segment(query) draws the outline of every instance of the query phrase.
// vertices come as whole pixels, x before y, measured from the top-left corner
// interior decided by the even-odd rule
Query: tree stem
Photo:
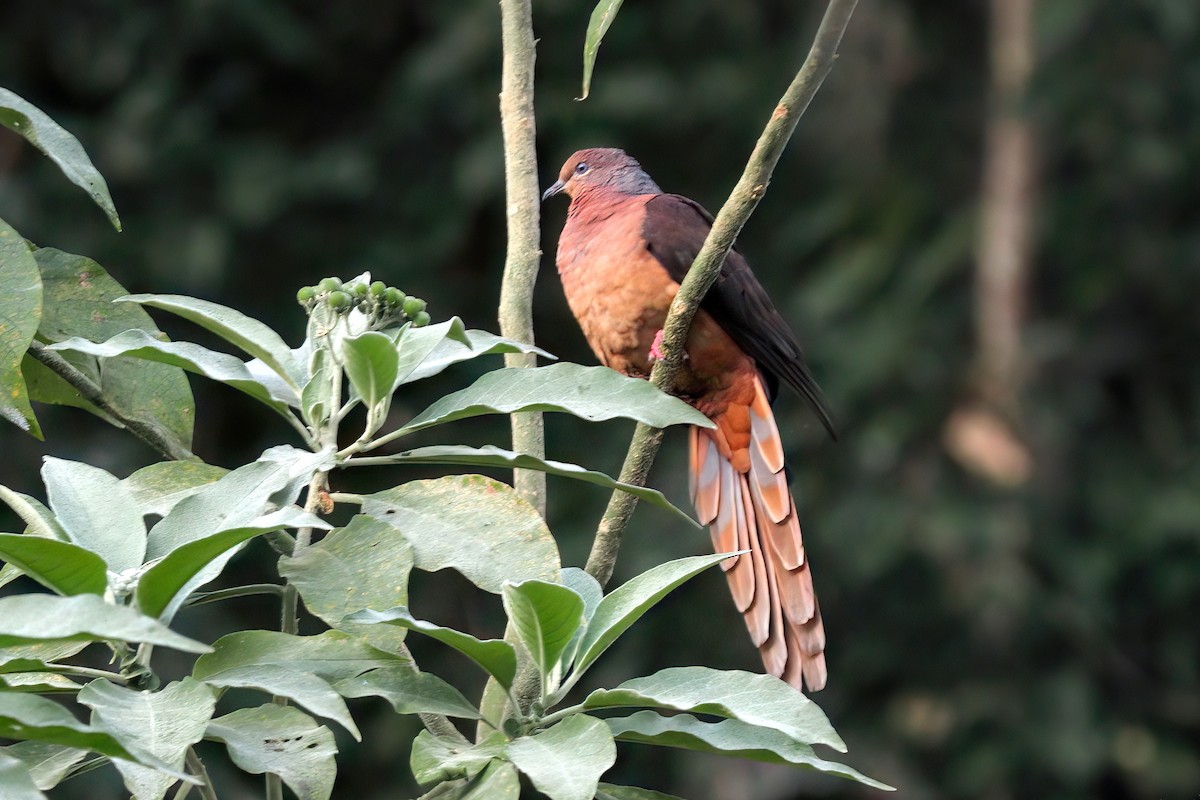
[[[532,298],[540,262],[540,201],[535,144],[534,81],[535,44],[530,0],[500,0],[503,51],[502,82],[499,102],[505,157],[506,213],[508,234],[505,268],[500,292],[499,324],[502,336],[530,344],[534,343]],[[542,459],[545,455],[544,428],[541,412],[527,412],[511,416],[513,449]],[[545,516],[545,473],[514,469],[514,485],[518,493]],[[509,367],[536,367],[536,354],[505,354],[505,364]]]
[[[683,357],[687,332],[704,296],[719,275],[721,267],[742,228],[764,195],[774,169],[800,118],[833,65],[839,44],[858,0],[831,0],[827,8],[807,58],[771,115],[747,163],[742,176],[718,214],[708,236],[673,301],[664,325],[662,348],[664,357],[656,361],[650,380],[664,392],[671,392]],[[636,505],[636,498],[618,490],[613,495],[601,521],[586,568],[603,586],[611,577],[624,531]],[[662,433],[638,424],[619,480],[642,486],[662,440]]]
[[[168,459],[183,461],[200,461],[198,457],[180,443],[156,428],[141,421],[127,416],[110,404],[99,386],[54,351],[46,349],[42,342],[31,342],[28,350],[29,355],[57,374],[79,393],[81,397],[123,425],[133,434]]]

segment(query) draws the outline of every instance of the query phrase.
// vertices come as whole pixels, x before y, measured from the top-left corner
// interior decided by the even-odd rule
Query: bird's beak
[[[541,198],[543,202],[553,196],[560,194],[564,190],[565,186],[563,180],[558,180],[547,189],[546,189]]]

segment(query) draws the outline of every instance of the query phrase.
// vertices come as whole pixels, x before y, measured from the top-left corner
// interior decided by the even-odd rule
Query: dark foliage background
[[[1200,790],[1200,419],[1200,6],[1179,0],[1047,0],[1036,7],[1037,68],[1028,98],[1040,154],[1035,256],[1024,345],[1030,372],[1021,414],[1035,469],[1024,489],[1001,489],[963,470],[943,445],[946,419],[972,390],[972,290],[987,84],[987,13],[983,1],[862,0],[833,73],[813,105],[740,245],[799,333],[843,426],[841,444],[832,444],[803,404],[789,396],[778,406],[830,638],[830,687],[816,697],[849,744],[852,764],[901,788],[902,798],[1195,798]],[[0,6],[0,81],[76,132],[108,179],[126,228],[121,235],[31,147],[0,130],[0,214],[31,240],[95,257],[132,291],[185,292],[237,306],[299,339],[303,321],[293,291],[325,275],[370,271],[428,299],[435,318],[456,314],[492,330],[504,251],[502,157],[497,111],[499,36],[495,2],[180,0],[174,2],[18,0]],[[823,3],[674,0],[627,4],[602,49],[593,98],[576,103],[587,3],[537,0],[539,136],[545,183],[571,150],[604,143],[632,151],[663,186],[719,207],[810,39]],[[759,669],[719,574],[711,573],[680,590],[597,669],[606,683],[678,663]],[[867,790],[781,769],[631,746],[613,776],[696,798],[866,797]],[[91,461],[123,475],[154,458],[141,444],[78,411],[43,408],[44,445],[4,426],[0,482],[40,494],[36,465],[44,452]],[[343,742],[338,798],[403,797],[410,724],[367,702],[359,705],[366,745]],[[230,467],[290,434],[233,392],[197,382],[197,453]],[[544,272],[537,305],[539,344],[567,359],[593,361],[562,300],[551,258],[564,207],[546,207]],[[495,636],[498,603],[450,576],[421,580],[414,605],[423,616]],[[646,508],[636,515],[617,580],[670,557],[706,551],[707,539]],[[552,479],[550,519],[568,563],[580,564],[606,498],[601,492]],[[627,430],[549,419],[551,456],[616,472]],[[249,600],[181,618],[209,640],[237,625],[276,626],[275,609]],[[654,481],[685,503],[683,438],[671,437]],[[398,419],[473,377],[460,369],[396,404]],[[61,789],[65,797],[119,796],[119,785],[94,773]],[[265,546],[237,560],[233,578],[274,575]],[[221,797],[257,797],[261,785],[216,768]],[[504,442],[507,427],[500,419],[457,429],[462,440]],[[468,666],[418,646],[421,661],[476,685]],[[382,471],[362,478],[383,486],[417,474]],[[175,337],[197,334],[163,318]]]

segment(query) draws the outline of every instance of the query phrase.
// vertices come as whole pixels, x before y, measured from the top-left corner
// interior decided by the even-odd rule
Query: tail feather
[[[749,550],[748,554],[722,562],[736,606],[743,615],[752,640],[759,650],[766,670],[799,688],[821,689],[826,683],[825,634],[802,539],[797,511],[784,475],[782,443],[760,378],[750,410],[749,459],[739,459],[750,467],[743,473],[735,467],[727,446],[717,444],[731,439],[721,432],[692,428],[690,439],[692,498],[702,522],[709,525],[716,551]]]

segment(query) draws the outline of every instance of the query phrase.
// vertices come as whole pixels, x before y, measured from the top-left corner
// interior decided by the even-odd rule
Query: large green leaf
[[[361,741],[361,735],[342,697],[326,680],[313,674],[278,664],[248,665],[220,671],[204,676],[204,682],[213,686],[257,689],[271,694],[289,698],[315,715],[336,721],[349,731],[356,740]]]
[[[596,579],[582,569],[573,567],[563,568],[561,577],[562,583],[576,592],[583,601],[582,623],[575,633],[560,658],[563,673],[573,664],[591,619],[603,597],[603,591]]]
[[[341,353],[344,370],[351,384],[368,407],[372,407],[390,398],[393,386],[397,379],[399,364],[399,356],[396,345],[389,336],[377,331],[369,331],[359,335],[341,338]]]
[[[753,725],[734,719],[727,719],[717,722],[706,722],[687,714],[664,716],[651,711],[640,711],[630,716],[606,719],[611,731],[618,740],[708,752],[770,763],[793,765],[850,779],[878,789],[893,790],[893,788],[865,776],[850,767],[817,757],[810,746],[800,742],[777,730]]]
[[[194,461],[165,461],[151,464],[136,471],[122,481],[143,515],[150,514],[165,516],[179,501],[196,493],[201,489],[228,474],[229,470],[217,466]]]
[[[528,776],[538,790],[553,800],[592,800],[596,793],[600,776],[616,762],[616,748],[612,735],[604,722],[584,714],[574,714],[541,733],[517,738],[510,742],[507,749],[508,757],[522,773]]]
[[[411,752],[410,765],[414,776],[419,783],[426,785],[434,782],[474,776],[503,755],[505,747],[505,737],[496,731],[477,743],[471,744],[436,737],[422,730],[414,739]],[[453,792],[449,797],[462,797]]]
[[[232,633],[222,637],[214,644],[211,652],[198,658],[193,668],[193,677],[207,681],[210,677],[246,667],[278,667],[315,675],[332,684],[377,668],[412,667],[409,659],[379,650],[356,638],[338,631],[328,631],[316,636],[296,636],[276,631],[252,630]]]
[[[659,565],[628,581],[601,600],[591,617],[582,640],[579,645],[575,669],[577,678],[622,634],[647,611],[673,589],[697,574],[727,558],[728,553],[684,558]]]
[[[72,543],[30,535],[0,534],[0,558],[18,568],[25,574],[59,594],[70,595],[86,593],[103,594],[107,586],[106,564],[99,555]]]
[[[413,546],[416,567],[428,571],[453,567],[485,591],[499,593],[504,580],[516,581],[535,578],[553,581],[557,578],[560,568],[556,543],[540,515],[507,485],[478,475],[462,475],[424,481],[414,481],[364,498],[363,512],[397,528]]]
[[[216,698],[210,687],[186,677],[155,692],[135,691],[120,687],[103,680],[94,681],[80,691],[78,701],[92,709],[92,724],[109,732],[126,742],[137,742],[141,748],[177,771],[182,770],[188,748],[202,738],[215,706]],[[176,779],[157,770],[118,759],[114,762],[128,789],[137,800],[161,800]]]
[[[701,667],[679,667],[665,669],[650,676],[628,680],[612,690],[598,689],[585,698],[583,706],[588,709],[627,707],[645,707],[714,715],[778,731],[803,744],[824,744],[845,753],[845,746],[819,707],[797,690],[775,677],[741,671],[724,671]]]
[[[48,508],[35,498],[0,485],[0,499],[4,502],[19,516],[26,526],[25,534],[68,541],[69,536]]]
[[[123,742],[119,736],[101,727],[86,725],[80,722],[62,705],[33,695],[0,692],[0,738],[40,741],[98,752],[111,758],[119,758],[149,766],[180,779],[191,779],[133,742]]]
[[[5,755],[21,760],[39,790],[47,790],[53,788],[64,778],[74,765],[80,762],[87,754],[86,750],[38,741],[22,741],[1,749]]]
[[[0,752],[0,796],[8,800],[46,800],[46,796],[40,791],[26,765],[20,760],[4,752]]]
[[[413,617],[407,608],[400,607],[381,612],[368,609],[347,616],[346,621],[361,624],[384,624],[395,625],[416,631],[451,646],[470,658],[491,675],[505,688],[511,687],[517,666],[516,653],[511,644],[502,640],[480,640],[468,634],[436,625]]]
[[[50,507],[73,542],[99,555],[114,573],[136,569],[142,565],[146,551],[146,531],[142,516],[129,493],[119,480],[104,470],[82,463],[46,457],[42,471]]]
[[[58,342],[77,337],[85,340],[100,341],[130,329],[142,330],[147,336],[165,339],[146,311],[136,306],[112,302],[126,294],[125,288],[92,259],[50,248],[42,248],[35,252],[45,291],[43,315],[38,330],[38,339],[47,342]],[[108,404],[127,418],[134,419],[154,428],[164,437],[177,442],[184,448],[190,448],[195,417],[194,401],[186,375],[178,367],[135,359],[98,359],[93,356],[67,352],[63,356],[100,387]],[[54,402],[62,400],[63,382],[55,376],[55,380],[62,384],[56,392],[53,380],[32,398],[37,401]],[[70,401],[68,396],[68,404],[96,411],[90,404]],[[100,412],[98,416],[111,422],[107,414]]]
[[[545,358],[553,360],[554,356],[539,348],[509,339],[481,330],[470,329],[464,331],[465,342],[447,337],[438,342],[409,374],[401,379],[402,383],[414,382],[440,373],[453,364],[485,355],[508,353],[534,353]]]
[[[97,205],[104,211],[115,228],[121,231],[121,223],[104,179],[92,163],[78,140],[37,107],[7,89],[0,88],[0,123],[21,135],[55,162],[70,181],[85,190]]]
[[[290,349],[276,332],[263,323],[229,307],[201,299],[179,295],[138,294],[126,296],[120,300],[165,310],[180,316],[206,329],[255,358],[260,360],[299,394],[299,386],[304,378],[305,365],[298,364]]]
[[[0,388],[0,416],[40,439],[41,432],[29,401],[28,391],[22,373],[22,360],[36,333],[43,308],[43,288],[35,259],[23,237],[0,219]],[[0,104],[0,120],[4,119],[4,109]],[[6,90],[0,89],[1,104]]]
[[[288,447],[270,448],[256,461],[231,472],[179,502],[149,531],[146,555],[148,559],[159,558],[188,543],[222,531],[249,525],[264,514],[293,503],[316,471],[331,466],[325,454],[316,454]]]
[[[249,370],[246,364],[235,356],[211,350],[193,343],[164,341],[143,330],[127,330],[101,342],[94,342],[78,337],[67,339],[49,347],[48,349],[75,352],[108,359],[123,357],[179,368],[225,384],[250,396],[282,415],[288,415],[288,406],[299,406],[298,394],[285,386],[283,393],[273,392],[277,384],[268,384]]]
[[[0,675],[0,682],[12,691],[40,694],[67,693],[73,693],[82,688],[80,684],[64,675],[51,672],[29,672],[7,671]]]
[[[540,459],[528,454],[518,453],[489,445],[477,448],[463,445],[438,445],[419,448],[390,455],[371,458],[369,464],[453,464],[479,467],[518,468],[540,471],[549,474],[576,479],[611,489],[619,489],[652,504],[671,511],[695,527],[697,523],[686,513],[669,502],[659,491],[618,481],[606,474],[589,470],[571,463]]]
[[[457,344],[464,347],[469,341],[465,327],[457,316],[451,319],[422,327],[407,326],[402,329],[395,345],[398,355],[397,373],[392,384],[393,390],[403,384],[413,380],[412,375],[425,361],[432,352],[442,344]]]
[[[494,760],[473,778],[464,785],[456,796],[454,800],[518,800],[520,793],[520,781],[515,767],[510,763]]]
[[[261,517],[244,526],[218,532],[177,547],[141,575],[136,588],[137,604],[142,613],[157,617],[170,609],[174,601],[182,602],[181,593],[196,586],[195,580],[199,574],[210,580],[216,576],[211,568],[224,555],[233,548],[257,536],[284,528],[295,527],[330,528],[329,524],[296,506],[289,506]]]
[[[477,709],[456,689],[435,675],[419,672],[410,667],[391,667],[373,670],[362,675],[339,681],[333,688],[343,696],[351,698],[377,696],[387,700],[399,714],[426,713],[472,719],[478,719],[480,715]]]
[[[583,618],[584,599],[572,589],[562,584],[533,579],[516,583],[505,583],[502,591],[504,607],[519,636],[545,681],[557,664],[561,656],[579,629]]]
[[[337,750],[331,731],[294,707],[267,704],[255,708],[241,709],[214,720],[208,726],[206,737],[225,743],[235,764],[242,769],[255,774],[270,773],[278,775],[300,800],[327,800],[331,796],[336,774],[335,757]]]
[[[408,578],[414,562],[412,547],[395,527],[360,513],[345,527],[334,530],[317,543],[303,550],[293,558],[281,558],[278,566],[280,574],[298,589],[308,610],[331,626],[363,637],[372,644],[387,651],[402,647],[405,629],[393,626],[343,624],[346,615],[364,608],[383,610],[408,604]]]
[[[582,93],[578,100],[584,100],[589,96],[593,71],[599,48],[603,38],[607,32],[624,0],[600,0],[594,8],[589,21],[585,37],[583,56],[583,68]]]
[[[156,644],[188,652],[202,653],[210,650],[208,646],[178,634],[129,607],[109,604],[96,595],[84,594],[63,598],[42,594],[26,594],[0,598],[0,647],[5,647],[54,640],[96,641],[115,640]]]
[[[506,414],[524,411],[556,411],[569,413],[591,421],[625,418],[633,419],[655,427],[684,424],[713,428],[713,423],[686,403],[660,391],[647,381],[622,375],[606,367],[590,367],[566,363],[530,369],[510,368],[488,372],[469,387],[441,398],[404,425],[396,434],[401,435],[459,419],[494,413]]]

